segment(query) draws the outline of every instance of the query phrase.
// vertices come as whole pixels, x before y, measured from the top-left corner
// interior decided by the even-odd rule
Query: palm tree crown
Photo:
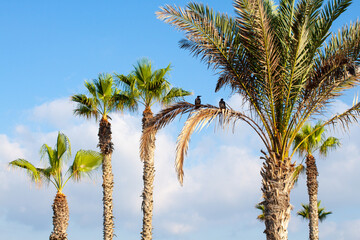
[[[102,118],[107,119],[109,113],[118,110],[122,110],[125,108],[132,109],[132,98],[125,93],[120,91],[116,89],[114,84],[113,77],[109,74],[99,74],[98,78],[93,80],[92,82],[85,81],[85,86],[88,92],[88,96],[84,94],[77,94],[71,97],[71,100],[79,104],[74,110],[74,114],[88,118],[93,118],[97,119]]]
[[[321,201],[318,201],[317,205],[318,207],[318,217],[321,222],[325,220],[328,215],[332,214],[332,212],[331,211],[327,212],[326,213],[325,208],[320,208]],[[310,218],[309,213],[309,205],[307,204],[301,204],[303,208],[303,209],[298,211],[297,214],[297,215],[301,216],[305,219],[309,219]]]
[[[146,109],[150,109],[153,104],[159,103],[165,106],[171,103],[191,94],[191,92],[186,91],[180,88],[175,87],[171,87],[171,84],[167,81],[167,77],[171,69],[169,65],[165,68],[155,70],[153,69],[151,61],[145,58],[138,61],[137,65],[134,66],[134,70],[128,75],[116,74],[117,78],[117,82],[121,89],[124,94],[125,92],[128,96],[132,96],[133,100],[132,105],[134,108],[138,108],[139,103],[145,107]]]
[[[59,132],[58,135],[56,144],[54,148],[52,148],[45,143],[41,148],[41,159],[46,160],[47,166],[43,168],[36,167],[28,161],[20,158],[9,163],[9,165],[13,167],[25,169],[30,177],[35,183],[50,182],[54,185],[58,192],[61,193],[69,179],[80,180],[83,175],[90,174],[92,170],[93,170],[100,166],[102,161],[102,156],[97,152],[89,150],[80,150],[77,152],[73,162],[66,172],[64,172],[64,167],[71,157],[71,146],[68,137],[64,134]]]

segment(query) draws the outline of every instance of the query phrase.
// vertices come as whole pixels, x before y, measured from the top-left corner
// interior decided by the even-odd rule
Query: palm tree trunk
[[[263,179],[262,184],[263,184],[262,189],[264,197],[265,217],[265,222],[266,230],[263,232],[266,234],[267,240],[288,240],[288,233],[287,229],[290,219],[290,213],[292,209],[290,202],[290,192],[293,187],[294,183],[292,176],[294,170],[294,166],[289,158],[282,159],[274,153],[271,153],[270,156],[265,155],[263,167],[261,171],[261,175]]]
[[[55,197],[54,202],[52,206],[53,212],[53,230],[49,238],[51,240],[67,240],[67,235],[66,231],[68,226],[69,217],[69,213],[68,204],[66,198],[66,196],[60,192],[58,192]]]
[[[143,161],[144,165],[143,170],[143,174],[144,188],[142,194],[142,200],[143,222],[143,226],[141,234],[141,240],[152,240],[152,227],[153,205],[153,185],[155,174],[154,162],[155,140],[155,134],[150,136],[148,146],[146,157]],[[153,117],[150,107],[146,107],[143,113],[142,126],[143,132]]]
[[[309,154],[306,159],[306,166],[307,184],[309,199],[309,236],[310,240],[319,240],[318,219],[318,203],[317,199],[318,189],[318,184],[317,179],[318,173],[316,164],[315,159],[311,154]]]
[[[112,166],[111,161],[113,149],[113,144],[111,141],[111,126],[110,122],[108,122],[106,118],[102,118],[100,122],[98,135],[99,139],[99,146],[103,155],[102,172],[103,170],[103,185],[102,183],[103,191],[103,240],[112,240],[113,238],[114,225],[113,214],[113,200],[112,196],[113,192],[113,186],[114,184],[113,179]]]

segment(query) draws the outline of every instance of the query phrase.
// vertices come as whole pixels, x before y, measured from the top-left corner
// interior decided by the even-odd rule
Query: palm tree
[[[321,201],[318,201],[317,205],[318,213],[318,218],[320,221],[321,222],[325,220],[328,214],[329,215],[333,213],[331,212],[327,212],[326,213],[325,208],[320,208]],[[305,219],[310,219],[310,208],[308,204],[301,204],[303,208],[303,209],[297,212],[297,215],[301,216]]]
[[[318,184],[317,180],[318,172],[315,159],[313,153],[318,150],[320,155],[326,156],[330,149],[334,149],[340,145],[340,140],[334,137],[330,137],[326,138],[324,132],[324,127],[322,127],[322,123],[318,122],[313,128],[310,124],[305,124],[295,137],[294,142],[294,148],[296,148],[300,155],[306,155],[306,166],[307,186],[309,198],[309,236],[310,240],[319,240],[318,219],[318,202],[317,198],[318,192]]]
[[[154,70],[152,67],[152,63],[147,59],[141,59],[134,68],[136,68],[128,75],[117,75],[119,86],[130,96],[136,99],[136,108],[139,103],[144,106],[142,122],[142,132],[153,119],[153,115],[151,108],[155,103],[159,103],[165,106],[191,94],[191,93],[180,88],[172,87],[167,80],[167,76],[170,70],[170,64],[165,68]],[[147,152],[142,158],[144,164],[143,169],[143,174],[144,188],[142,194],[143,225],[141,235],[141,240],[151,240],[152,236],[153,196],[153,183],[155,175],[154,161],[155,141],[155,133],[149,136]]]
[[[98,137],[99,137],[99,142],[98,146],[100,149],[103,156],[102,172],[103,184],[103,240],[112,240],[113,238],[114,225],[113,216],[113,200],[112,196],[113,190],[113,177],[111,160],[113,149],[111,126],[108,114],[116,110],[123,110],[125,107],[131,109],[131,97],[126,95],[115,89],[113,79],[110,74],[99,74],[98,79],[94,79],[93,82],[85,81],[85,86],[88,92],[89,96],[82,94],[73,95],[71,98],[77,105],[74,111],[74,115],[82,116],[88,119],[93,118],[97,120],[100,118]]]
[[[57,191],[52,207],[53,211],[53,230],[50,236],[49,240],[67,240],[67,235],[66,231],[68,226],[69,212],[66,196],[62,191],[69,179],[79,180],[84,176],[100,166],[102,161],[102,157],[101,154],[94,151],[86,150],[79,150],[76,155],[72,164],[66,172],[63,172],[65,165],[69,160],[71,156],[71,147],[70,142],[67,136],[59,132],[57,138],[57,142],[54,148],[52,148],[45,144],[41,147],[41,158],[49,163],[43,168],[38,168],[28,161],[20,158],[9,163],[9,165],[13,167],[25,169],[33,182],[40,184],[43,181],[52,183],[55,187]]]
[[[268,240],[287,240],[287,228],[290,218],[291,207],[290,202],[290,192],[294,184],[292,177],[295,167],[292,157],[297,150],[291,148],[296,135],[308,119],[323,116],[319,113],[329,109],[330,104],[347,89],[354,87],[359,83],[360,37],[360,21],[356,22],[344,27],[331,36],[329,30],[333,22],[351,5],[351,0],[330,0],[326,3],[322,0],[280,0],[277,7],[269,0],[235,0],[234,5],[236,14],[234,18],[225,14],[217,13],[202,4],[190,3],[184,8],[166,5],[157,14],[159,18],[185,33],[185,39],[180,41],[180,46],[190,51],[215,70],[219,75],[215,90],[228,86],[234,94],[240,94],[243,100],[248,103],[249,108],[238,111],[230,109],[221,110],[215,106],[207,105],[196,108],[193,104],[181,102],[169,107],[158,114],[142,139],[142,154],[146,154],[148,137],[171,121],[179,114],[191,113],[178,138],[176,164],[179,181],[183,182],[183,163],[190,137],[196,127],[205,125],[217,119],[222,126],[236,123],[240,120],[245,121],[257,133],[264,145],[263,157],[264,163],[261,171],[265,213],[265,233]],[[356,103],[346,111],[323,120],[323,126],[335,124],[339,124],[345,128],[360,116],[360,104]]]

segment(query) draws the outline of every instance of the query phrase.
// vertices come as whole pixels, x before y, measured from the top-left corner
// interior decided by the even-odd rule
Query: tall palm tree
[[[340,140],[334,137],[330,137],[326,138],[324,132],[324,127],[322,127],[322,123],[318,122],[317,124],[312,127],[310,124],[305,124],[297,134],[294,140],[294,146],[298,150],[299,154],[306,157],[306,166],[307,186],[309,198],[309,240],[319,240],[318,219],[318,202],[317,198],[318,192],[318,184],[317,180],[318,172],[315,159],[313,155],[314,151],[318,151],[320,155],[326,156],[330,149],[334,149],[340,145]]]
[[[320,221],[321,222],[325,220],[328,215],[332,214],[332,212],[326,212],[325,209],[320,207],[321,201],[318,201],[317,203],[317,207],[318,211],[317,212],[318,218]],[[297,212],[297,214],[305,219],[310,219],[310,208],[308,204],[301,204],[303,208],[303,209]]]
[[[98,136],[99,138],[99,142],[98,146],[100,149],[103,156],[102,172],[103,184],[103,240],[112,240],[114,235],[113,206],[113,200],[112,196],[113,190],[113,177],[111,160],[113,149],[111,126],[108,114],[113,111],[120,110],[127,108],[131,109],[131,97],[118,91],[115,87],[112,76],[109,74],[99,74],[98,78],[93,80],[92,82],[85,81],[85,85],[89,96],[82,94],[73,95],[71,98],[77,105],[74,111],[74,115],[82,116],[88,119],[93,118],[97,120],[100,119]]]
[[[163,110],[154,120],[142,139],[142,153],[146,155],[148,136],[161,128],[180,114],[191,113],[183,129],[178,138],[176,164],[179,180],[183,181],[183,163],[190,137],[196,127],[205,125],[217,119],[221,125],[236,124],[240,119],[249,124],[259,136],[264,145],[266,151],[262,151],[264,163],[261,171],[265,213],[265,233],[268,240],[287,240],[287,228],[290,218],[290,192],[294,184],[292,176],[296,166],[291,157],[297,150],[291,148],[294,138],[309,118],[320,117],[322,112],[329,109],[330,104],[347,89],[354,87],[359,83],[360,41],[360,21],[352,23],[331,36],[329,30],[333,23],[347,8],[351,4],[351,0],[330,0],[326,3],[322,0],[280,0],[277,7],[269,0],[234,0],[235,18],[219,13],[202,4],[190,3],[184,8],[166,5],[157,14],[159,18],[185,33],[185,39],[180,41],[180,46],[190,51],[215,70],[219,75],[215,90],[228,86],[234,94],[240,94],[250,108],[237,111],[230,109],[222,109],[209,105],[196,108],[193,104],[181,102]],[[346,111],[323,120],[323,126],[339,123],[345,128],[360,116],[360,104],[356,103]]]
[[[52,207],[53,211],[53,230],[50,236],[49,240],[67,240],[67,235],[66,231],[68,226],[69,212],[66,196],[62,191],[69,179],[79,180],[84,176],[100,166],[102,161],[102,157],[101,154],[94,151],[86,150],[79,150],[76,155],[72,164],[64,174],[65,163],[67,163],[71,156],[71,147],[70,142],[67,136],[59,132],[57,138],[57,142],[54,148],[52,148],[45,144],[41,147],[41,158],[49,163],[43,168],[36,167],[28,161],[20,158],[9,163],[9,165],[13,167],[25,169],[33,182],[40,184],[43,181],[50,182],[54,185],[57,191]]]
[[[151,108],[155,103],[159,103],[164,106],[183,98],[183,97],[191,94],[191,93],[180,88],[172,87],[170,83],[167,80],[167,76],[170,70],[170,64],[165,68],[154,70],[151,62],[147,59],[141,59],[134,67],[135,69],[128,75],[117,75],[118,82],[123,91],[134,98],[136,102],[136,108],[139,103],[144,106],[142,122],[142,132],[153,119],[153,114]],[[147,152],[141,159],[143,160],[143,174],[144,188],[142,194],[143,225],[141,235],[141,240],[151,240],[152,236],[153,196],[153,183],[155,175],[154,161],[155,141],[155,133],[149,136]]]

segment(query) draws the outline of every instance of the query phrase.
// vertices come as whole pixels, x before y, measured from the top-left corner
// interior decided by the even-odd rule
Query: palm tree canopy
[[[119,91],[115,87],[112,75],[108,74],[99,74],[98,78],[93,80],[92,82],[85,81],[84,84],[88,92],[88,96],[84,94],[77,94],[72,96],[71,100],[77,103],[77,106],[74,111],[75,115],[83,116],[87,118],[94,118],[96,119],[103,118],[107,119],[108,114],[116,110],[122,110],[125,108],[132,110],[133,104],[133,100],[132,96],[128,95],[124,92]]]
[[[180,88],[172,87],[170,83],[167,80],[167,78],[171,69],[169,65],[165,68],[155,70],[153,69],[151,61],[145,58],[137,62],[137,65],[134,66],[134,70],[127,76],[118,74],[116,74],[117,78],[117,83],[122,89],[122,91],[135,99],[134,104],[134,108],[137,108],[138,102],[146,107],[144,108],[150,108],[154,103],[158,102],[163,105],[167,105],[181,99],[185,96],[193,94]]]
[[[319,219],[321,222],[326,219],[326,217],[332,213],[331,211],[327,212],[326,213],[325,208],[320,208],[321,201],[318,201],[318,215]],[[301,216],[305,219],[309,219],[309,205],[307,204],[301,204],[303,208],[303,209],[297,212],[297,215]]]
[[[9,165],[13,167],[25,169],[29,176],[34,182],[39,184],[43,181],[52,183],[60,193],[69,179],[80,180],[84,174],[88,174],[100,166],[102,162],[102,156],[99,152],[91,151],[79,150],[76,155],[72,165],[68,169],[65,173],[63,171],[66,163],[71,158],[71,146],[68,137],[64,134],[59,132],[58,135],[56,144],[54,148],[52,148],[45,144],[41,147],[41,159],[46,161],[45,168],[36,168],[33,164],[26,160],[20,158],[9,163]],[[67,178],[63,175],[68,175]]]
[[[303,155],[308,154],[312,154],[313,152],[318,150],[320,154],[326,156],[329,150],[335,149],[336,147],[340,146],[340,140],[334,137],[330,137],[326,138],[325,131],[324,127],[320,121],[316,125],[312,126],[309,123],[304,125],[294,139],[294,149],[298,148],[297,149],[299,153]]]
[[[311,117],[318,116],[339,96],[346,90],[357,85],[360,79],[360,21],[355,21],[332,35],[329,31],[333,23],[351,4],[352,0],[329,0],[325,4],[324,0],[280,0],[277,7],[269,0],[235,0],[234,6],[236,14],[234,18],[225,14],[217,13],[210,8],[201,4],[190,3],[184,8],[166,5],[157,12],[158,17],[186,34],[185,39],[180,41],[180,46],[191,52],[220,74],[215,90],[217,91],[227,85],[235,94],[240,94],[249,105],[250,115],[240,112],[223,117],[214,107],[212,111],[202,108],[190,117],[185,128],[194,127],[203,123],[200,118],[207,119],[209,124],[217,115],[224,124],[235,123],[238,119],[234,115],[242,116],[242,119],[253,119],[247,122],[260,136],[269,153],[274,152],[283,159],[294,154],[296,149],[291,148],[296,135],[302,127]],[[356,103],[343,113],[334,115],[328,119],[323,120],[322,126],[338,124],[345,128],[352,122],[356,121],[360,114],[360,103]],[[176,111],[179,115],[189,111],[189,105],[182,111],[175,110],[171,113],[167,113],[169,122],[173,119],[172,114]],[[156,128],[164,126],[166,121],[165,116],[159,116]],[[183,151],[180,155],[184,155],[187,151]]]

